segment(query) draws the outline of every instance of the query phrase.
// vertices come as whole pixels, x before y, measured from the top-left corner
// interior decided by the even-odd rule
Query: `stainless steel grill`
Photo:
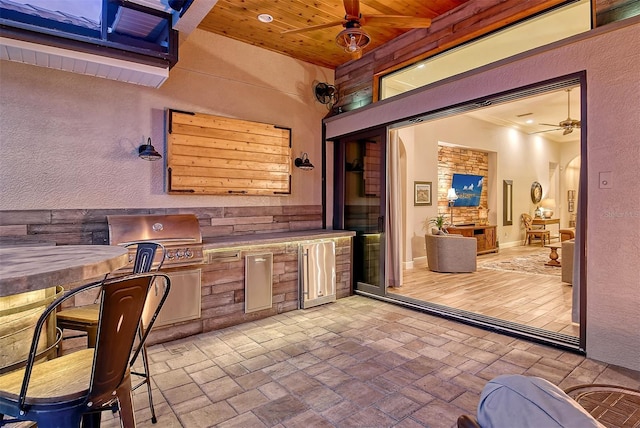
[[[201,318],[201,272],[200,265],[204,262],[202,239],[199,223],[197,217],[191,214],[179,214],[175,215],[119,215],[107,216],[109,228],[109,244],[114,245],[123,245],[134,242],[145,241],[152,241],[162,243],[167,251],[161,269],[171,278],[171,291],[155,323],[155,327],[175,324]],[[131,271],[137,246],[131,246],[129,252],[129,265],[123,269]],[[154,263],[159,265],[162,255],[158,251]]]
[[[196,265],[203,262],[202,238],[197,216],[190,214],[177,214],[173,215],[115,215],[107,216],[109,228],[109,245],[124,245],[138,241],[154,241],[163,244],[167,250],[163,268],[167,269],[175,267]],[[130,250],[130,265],[132,266],[135,247]]]

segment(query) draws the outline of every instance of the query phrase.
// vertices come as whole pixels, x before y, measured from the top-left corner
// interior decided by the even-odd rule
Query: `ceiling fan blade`
[[[381,27],[410,28],[427,28],[431,26],[431,18],[424,18],[408,16],[392,15],[367,15],[362,17],[360,23],[363,25]]]
[[[282,34],[293,34],[321,29],[339,25],[344,25],[346,21],[345,20],[341,20],[339,21],[335,21],[323,24],[316,25],[307,27],[306,28],[287,30],[280,33]]]
[[[527,134],[530,135],[541,133],[544,133],[549,132],[556,131],[564,129],[565,128],[554,128],[556,129],[551,129],[542,131],[538,131],[529,133]]]
[[[360,16],[359,0],[343,0],[345,12],[347,16],[348,17],[355,18],[359,18]]]
[[[570,96],[571,88],[564,90],[567,92],[568,104],[568,118],[555,124],[545,123],[540,123],[537,125],[546,126],[550,126],[555,128],[547,130],[534,132],[528,134],[534,134],[547,132],[558,131],[562,130],[563,131],[562,135],[567,135],[573,132],[574,128],[580,128],[580,121],[578,120],[571,119],[570,112]]]

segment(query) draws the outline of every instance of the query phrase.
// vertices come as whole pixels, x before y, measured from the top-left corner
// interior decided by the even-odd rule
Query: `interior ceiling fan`
[[[570,111],[571,104],[570,103],[570,98],[571,88],[566,89],[568,102],[568,108],[567,119],[564,120],[556,124],[540,123],[540,125],[547,126],[552,126],[556,128],[540,132],[547,132],[559,130],[563,130],[563,136],[572,133],[575,128],[580,128],[581,124],[579,120],[572,119]]]
[[[362,49],[371,42],[371,38],[361,27],[365,26],[376,27],[407,28],[428,28],[431,24],[431,19],[410,16],[394,15],[362,15],[360,12],[360,4],[359,0],[344,0],[345,17],[341,20],[307,27],[300,29],[288,30],[281,33],[284,34],[291,34],[317,30],[334,26],[341,25],[345,28],[336,36],[335,42],[355,59],[362,57]]]

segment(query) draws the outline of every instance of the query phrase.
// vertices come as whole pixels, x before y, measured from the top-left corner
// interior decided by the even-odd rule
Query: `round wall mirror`
[[[542,195],[542,187],[540,183],[536,181],[532,183],[531,192],[531,199],[533,203],[538,203],[541,201]]]

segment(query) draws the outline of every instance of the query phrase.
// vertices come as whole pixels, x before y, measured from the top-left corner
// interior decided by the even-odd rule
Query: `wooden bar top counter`
[[[67,246],[21,246],[0,248],[0,297],[62,285],[101,277],[126,265],[128,261],[128,254],[127,249],[119,246],[97,245],[71,245]]]

